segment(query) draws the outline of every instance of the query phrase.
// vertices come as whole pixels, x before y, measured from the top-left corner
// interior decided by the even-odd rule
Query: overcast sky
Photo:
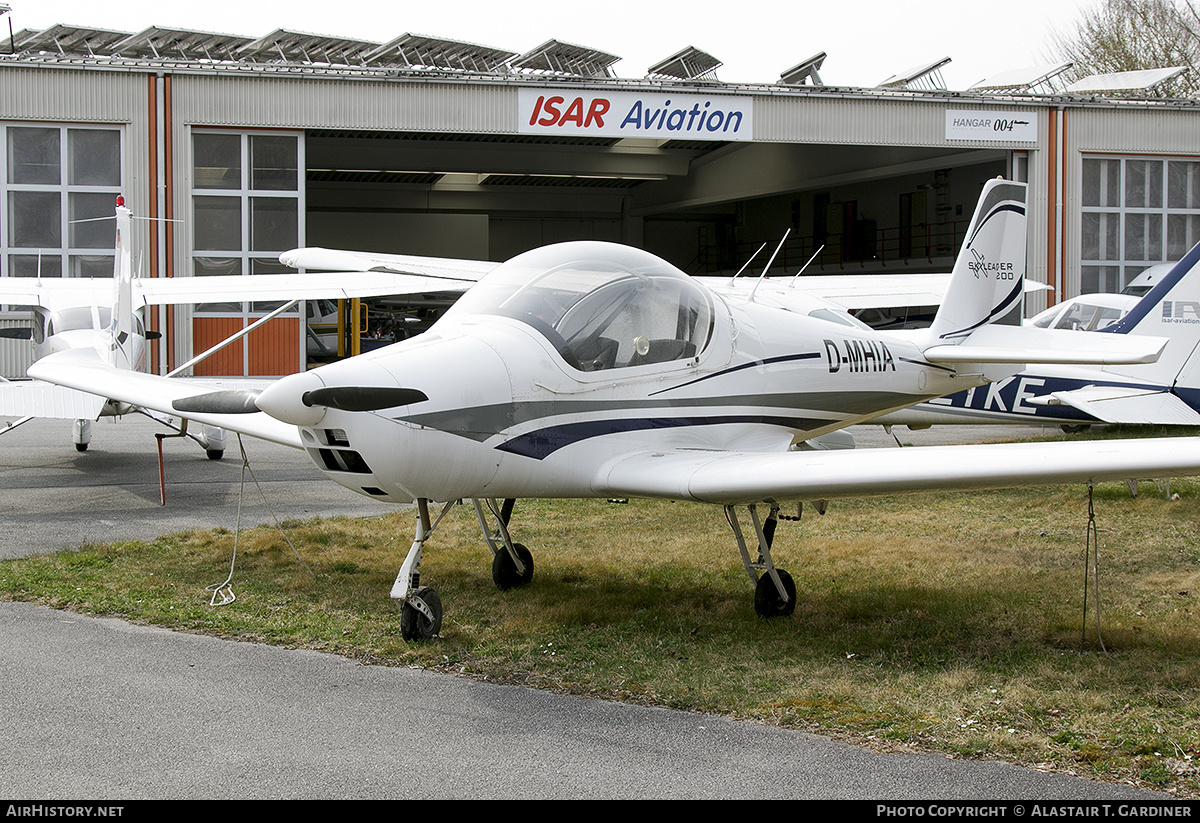
[[[948,0],[827,2],[748,0],[706,4],[624,0],[549,3],[460,0],[429,2],[357,0],[266,2],[259,0],[195,0],[189,3],[166,3],[156,0],[0,0],[12,8],[6,19],[14,30],[42,29],[58,23],[133,32],[156,26],[260,37],[278,28],[382,42],[407,32],[525,52],[551,38],[604,51],[624,58],[614,68],[619,77],[642,78],[649,66],[690,45],[723,61],[717,77],[726,82],[776,82],[782,72],[822,50],[828,55],[820,75],[828,85],[869,86],[911,67],[949,57],[954,61],[941,70],[948,88],[960,90],[999,72],[1048,62],[1052,32],[1070,28],[1084,9],[1100,0],[1009,0],[987,3]]]

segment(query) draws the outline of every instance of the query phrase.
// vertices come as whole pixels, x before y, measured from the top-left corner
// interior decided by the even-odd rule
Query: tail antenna
[[[792,281],[789,287],[794,287],[797,280],[803,273],[817,258],[822,252],[826,245],[822,244],[794,276]]]
[[[746,270],[757,256],[765,247],[766,243],[764,242],[754,253],[739,270],[735,273],[731,279],[735,279]]]
[[[790,228],[785,231],[783,237],[771,257],[755,285],[754,289],[751,293],[749,298],[752,302],[755,293],[759,285],[765,279],[770,268],[779,252],[782,250],[790,233]]]

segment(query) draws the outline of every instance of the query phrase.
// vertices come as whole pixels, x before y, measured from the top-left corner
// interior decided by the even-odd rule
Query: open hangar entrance
[[[1011,173],[1011,153],[1004,150],[766,143],[670,142],[592,138],[326,131],[306,133],[305,243],[312,246],[501,261],[539,245],[570,240],[603,240],[641,246],[693,274],[734,273],[763,242],[773,248],[791,230],[773,271],[793,273],[824,245],[811,270],[837,272],[937,271],[949,268],[981,186],[988,178]]]

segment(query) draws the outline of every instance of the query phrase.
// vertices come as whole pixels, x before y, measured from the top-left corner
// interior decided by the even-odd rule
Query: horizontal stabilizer
[[[1200,426],[1200,414],[1175,395],[1167,391],[1125,386],[1089,386],[1071,391],[1055,392],[1046,396],[1031,398],[1025,401],[1031,405],[1067,405],[1106,423],[1137,425],[1177,425]]]
[[[1144,364],[1156,362],[1167,342],[1166,338],[1126,335],[1100,335],[1090,332],[1038,328],[1030,326],[985,326],[974,331],[958,345],[942,344],[929,347],[923,353],[929,361],[939,363],[998,363],[1106,365]]]

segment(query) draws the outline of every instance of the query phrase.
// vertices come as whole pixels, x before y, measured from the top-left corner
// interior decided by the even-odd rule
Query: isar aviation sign
[[[753,107],[751,98],[735,96],[622,92],[594,92],[566,89],[528,89],[519,90],[519,133],[732,141],[748,141],[753,139]]]

